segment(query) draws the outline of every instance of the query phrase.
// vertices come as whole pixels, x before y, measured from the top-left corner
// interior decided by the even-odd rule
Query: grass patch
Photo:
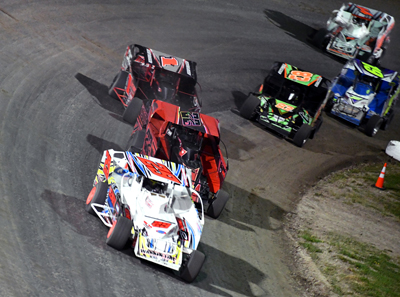
[[[318,238],[311,234],[309,230],[304,230],[300,233],[300,237],[304,239],[304,240],[308,242],[317,243],[322,242],[322,240],[318,239]]]
[[[362,243],[350,238],[335,234],[330,234],[329,244],[336,251],[338,259],[349,266],[350,273],[341,281],[345,281],[354,292],[362,296],[382,297],[383,296],[400,297],[400,268],[398,259],[393,259],[385,253],[369,245]],[[330,267],[328,271],[326,269],[322,271],[330,280],[334,290],[337,294],[341,295],[336,287],[340,286],[335,277],[332,277],[332,272],[334,268]]]
[[[385,191],[382,191],[372,186],[376,183],[384,164],[368,164],[353,169],[343,170],[333,174],[328,178],[328,182],[337,186],[343,191],[337,193],[329,192],[328,195],[332,198],[340,198],[344,199],[344,203],[351,205],[354,204],[359,204],[376,210],[380,212],[384,215],[393,215],[400,221],[400,162],[391,162],[387,164],[384,182]]]

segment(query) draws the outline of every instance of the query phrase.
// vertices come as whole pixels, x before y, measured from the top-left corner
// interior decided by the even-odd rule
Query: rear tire
[[[221,189],[220,189],[217,194],[215,198],[213,200],[207,211],[207,215],[211,217],[212,218],[216,219],[219,217],[223,210],[226,204],[229,199],[229,194],[225,191]]]
[[[320,115],[316,122],[309,137],[311,139],[313,139],[315,135],[319,130],[323,123],[323,119]]]
[[[85,208],[88,213],[92,215],[96,215],[96,214],[91,205],[94,203],[99,204],[104,204],[107,196],[108,187],[108,183],[107,181],[105,182],[98,182],[92,189],[87,198]]]
[[[122,96],[126,94],[126,85],[129,74],[128,72],[124,71],[120,71],[114,78],[112,83],[109,88],[109,95],[114,99],[120,101],[119,95]],[[122,90],[117,91],[113,88],[122,89]],[[118,95],[117,94],[118,91]]]
[[[387,130],[394,117],[394,111],[392,108],[389,112],[389,114],[385,119],[384,117],[383,122],[380,129],[385,131],[386,130]]]
[[[109,246],[118,250],[119,250],[123,249],[129,239],[131,235],[132,223],[132,221],[125,217],[121,216],[119,217],[118,217],[116,221],[110,229],[107,235],[107,239],[106,242]]]
[[[144,141],[146,132],[145,130],[139,130],[132,134],[128,141],[127,148],[127,150],[133,153],[141,153],[142,151]]]
[[[256,108],[260,105],[260,101],[256,96],[252,95],[250,95],[242,105],[240,109],[240,115],[246,119],[253,119],[255,116],[256,112]]]
[[[366,124],[365,133],[368,136],[373,137],[376,135],[380,128],[383,122],[383,120],[380,116],[376,115],[372,115],[374,116],[370,117]]]
[[[142,108],[143,102],[141,99],[134,97],[130,103],[125,110],[123,114],[123,120],[127,122],[132,125],[135,125],[138,117],[140,113]]]
[[[201,269],[204,263],[205,259],[205,255],[199,251],[197,250],[193,250],[189,257],[188,261],[186,263],[181,269],[180,275],[183,280],[189,283],[193,282],[197,276]]]
[[[306,143],[310,136],[312,131],[312,127],[311,126],[307,124],[303,124],[300,128],[296,133],[293,139],[293,142],[296,146],[301,147]]]

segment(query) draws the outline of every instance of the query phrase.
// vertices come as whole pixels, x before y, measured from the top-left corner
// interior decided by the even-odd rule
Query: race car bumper
[[[331,112],[332,114],[352,123],[356,125],[360,125],[362,120],[363,119],[365,114],[363,110],[359,108],[353,106],[349,104],[341,103],[340,102],[333,105]]]
[[[182,248],[178,245],[170,241],[155,239],[143,236],[139,233],[134,250],[135,255],[138,257],[146,260],[166,267],[174,270],[179,271],[182,263]]]
[[[326,48],[327,52],[332,54],[349,60],[354,58],[357,56],[357,52],[358,52],[354,45],[355,44],[349,44],[345,42],[341,41],[336,38],[332,38],[330,42],[328,44]]]
[[[267,117],[261,116],[260,116],[258,120],[259,123],[265,127],[278,133],[285,137],[289,137],[292,138],[292,132],[293,128],[288,125],[278,123],[268,119]]]

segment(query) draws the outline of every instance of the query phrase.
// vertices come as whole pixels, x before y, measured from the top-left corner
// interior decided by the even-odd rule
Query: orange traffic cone
[[[383,190],[386,189],[383,186],[384,181],[384,177],[386,169],[387,163],[385,163],[383,168],[382,169],[382,170],[375,185],[376,188]]]

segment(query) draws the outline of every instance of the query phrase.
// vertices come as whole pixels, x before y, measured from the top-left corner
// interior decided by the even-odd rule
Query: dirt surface
[[[302,194],[317,181],[333,171],[361,162],[376,160],[389,141],[398,138],[400,117],[396,116],[389,130],[370,138],[356,128],[324,115],[324,123],[315,138],[300,149],[290,142],[240,117],[237,112],[249,92],[261,83],[274,61],[283,61],[330,78],[338,74],[344,63],[321,52],[310,43],[308,35],[325,25],[331,11],[340,7],[342,1],[237,0],[216,1],[198,0],[189,1],[63,0],[2,0],[0,4],[0,149],[0,225],[0,296],[271,296],[276,297],[303,296],[303,287],[299,286],[290,269],[291,255],[285,247],[286,238],[283,229],[285,214],[293,211]],[[108,86],[119,69],[126,46],[135,43],[197,62],[203,112],[219,119],[222,139],[228,148],[229,170],[223,187],[231,196],[219,220],[207,219],[199,248],[206,256],[206,262],[195,282],[186,285],[174,272],[137,260],[130,250],[115,251],[105,244],[107,230],[100,221],[85,212],[84,207],[103,149],[123,149],[133,128],[122,120],[123,107],[108,96]],[[400,66],[400,29],[395,25],[391,44],[383,60],[383,66],[390,68]],[[383,1],[364,0],[360,4],[392,12],[396,19],[400,19],[400,5],[397,0]]]
[[[305,247],[298,243],[304,242],[301,237],[301,233],[308,230],[317,238],[323,242],[327,242],[332,239],[332,234],[337,234],[344,238],[350,238],[373,247],[385,253],[395,259],[400,257],[400,221],[396,217],[371,206],[368,200],[372,196],[379,200],[384,198],[388,193],[374,187],[368,182],[361,182],[350,174],[347,180],[334,181],[331,174],[320,181],[302,197],[294,211],[286,216],[285,232],[289,239],[289,243],[294,259],[294,268],[296,277],[306,287],[306,296],[337,296],[332,288],[332,279],[323,272],[328,267],[335,267],[336,271],[334,276],[336,279],[350,274],[351,268],[346,262],[340,261],[330,245],[322,243],[318,245],[319,251],[316,259],[312,257]],[[364,194],[363,203],[353,203],[349,197],[351,190]],[[344,292],[349,293],[343,295],[348,296],[355,294],[350,288],[346,287],[346,280],[339,284]],[[350,169],[345,169],[338,172],[346,174]],[[361,172],[366,165],[358,165]]]

